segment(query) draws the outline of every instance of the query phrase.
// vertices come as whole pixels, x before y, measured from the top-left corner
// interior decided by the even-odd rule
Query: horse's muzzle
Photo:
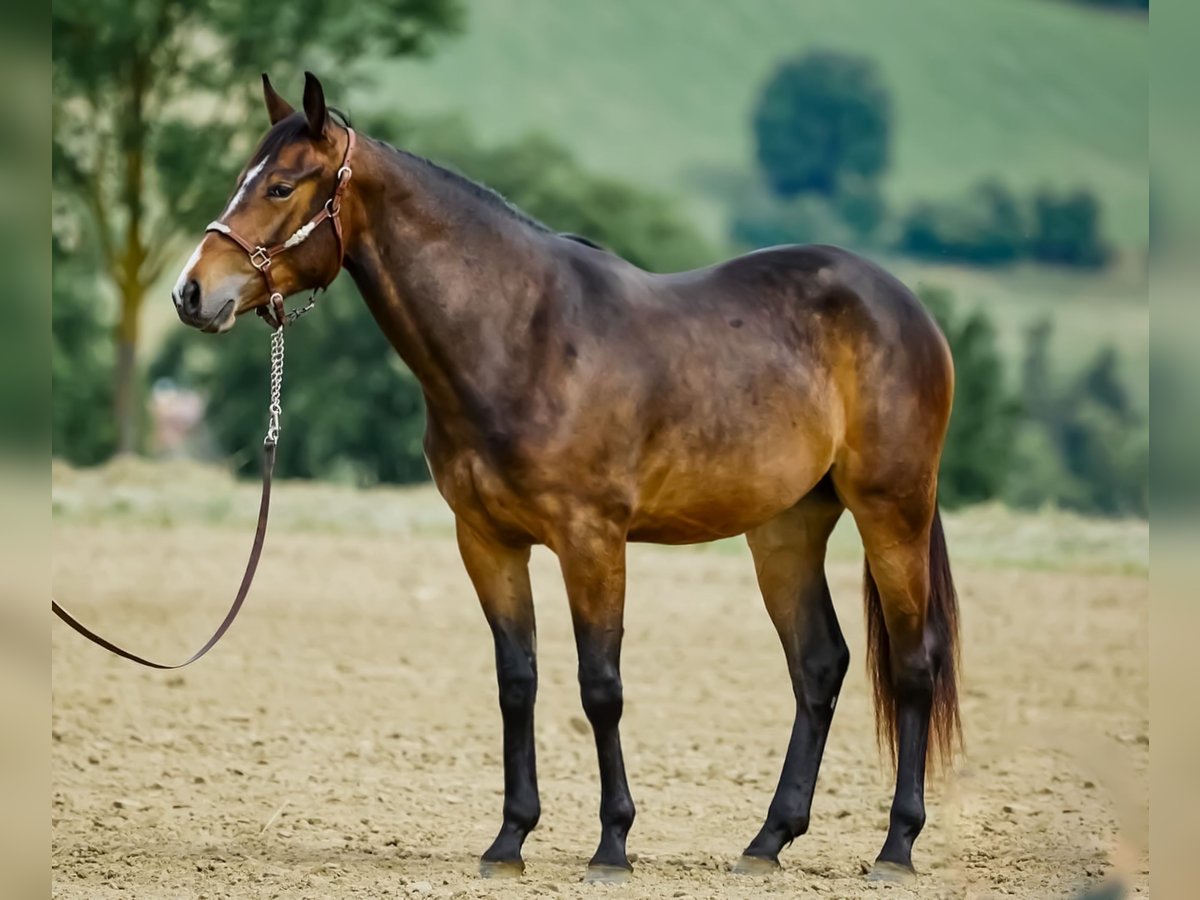
[[[172,291],[172,302],[180,319],[183,323],[208,333],[214,333],[226,330],[232,323],[236,306],[236,300],[231,298],[222,303],[209,305],[203,302],[199,283],[194,279],[190,279],[181,291]]]

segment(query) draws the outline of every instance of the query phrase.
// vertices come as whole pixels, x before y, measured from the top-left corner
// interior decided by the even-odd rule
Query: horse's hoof
[[[499,861],[482,859],[479,865],[480,876],[484,878],[507,879],[518,878],[523,875],[525,867],[523,860],[507,860]]]
[[[875,862],[867,876],[867,881],[892,883],[903,885],[912,885],[916,880],[916,871],[910,866],[906,866],[897,863],[879,860]]]
[[[754,876],[769,876],[780,870],[780,863],[776,860],[754,856],[742,855],[732,867],[732,872],[739,875]]]
[[[632,874],[632,869],[613,865],[591,864],[587,868],[583,881],[588,883],[618,884],[627,882]]]

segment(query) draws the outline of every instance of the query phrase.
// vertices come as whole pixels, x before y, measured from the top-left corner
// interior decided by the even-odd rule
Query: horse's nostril
[[[182,295],[182,300],[184,311],[194,315],[198,313],[200,308],[200,287],[198,283],[195,279],[190,279],[183,288]]]

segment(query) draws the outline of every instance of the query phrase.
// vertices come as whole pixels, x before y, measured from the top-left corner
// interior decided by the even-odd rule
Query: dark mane
[[[377,143],[405,159],[416,163],[440,179],[450,183],[463,190],[470,196],[481,201],[490,208],[497,210],[541,233],[556,234],[564,238],[600,250],[606,249],[589,238],[571,233],[559,233],[517,207],[497,191],[472,179],[450,167],[439,164],[423,156],[398,148],[388,142],[376,139]],[[266,134],[250,161],[251,166],[277,153],[290,143],[308,135],[307,122],[302,112],[297,112],[279,122]],[[350,127],[350,116],[330,106],[329,113],[343,126]]]
[[[565,239],[599,250],[608,252],[608,248],[583,235],[567,232],[563,232],[558,235]]]
[[[547,233],[555,233],[552,229],[511,203],[497,191],[470,178],[454,169],[434,162],[427,158],[396,147],[384,141],[377,142],[403,158],[417,163],[442,180],[453,184],[491,208],[495,209],[540,232]]]
[[[522,210],[494,189],[474,180],[452,168],[438,164],[427,158],[395,147],[387,142],[379,142],[395,153],[407,159],[418,163],[440,178],[453,184],[464,190],[471,196],[482,201],[491,208],[498,210],[541,233],[552,234],[598,250],[607,252],[607,248],[582,235],[566,232],[558,232]]]

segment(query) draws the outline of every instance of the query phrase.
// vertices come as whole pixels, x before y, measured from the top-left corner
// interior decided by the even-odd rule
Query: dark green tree
[[[1025,414],[1017,430],[1016,445],[1011,472],[1005,490],[1005,499],[1017,506],[1034,507],[1049,504],[1092,514],[1142,514],[1148,514],[1148,428],[1144,416],[1139,412],[1120,369],[1120,356],[1112,346],[1103,346],[1080,372],[1069,378],[1051,376],[1051,320],[1042,320],[1027,330],[1021,389]]]
[[[95,287],[94,262],[83,253],[71,254],[57,238],[52,241],[53,281],[52,310],[52,453],[78,464],[94,464],[108,457],[115,447],[115,432],[111,401],[113,386],[113,346],[107,305],[98,301]]]
[[[962,197],[916,203],[901,219],[897,249],[913,256],[963,261],[977,265],[1001,265],[1029,259],[1046,264],[1085,268],[1100,268],[1110,260],[1113,252],[1101,234],[1101,207],[1093,192],[1082,188],[1063,194],[1046,189],[1037,190],[1031,201],[1019,197],[1003,183],[993,178],[978,182]]]
[[[840,192],[846,179],[876,180],[888,166],[892,115],[891,100],[876,64],[869,59],[828,51],[815,51],[781,65],[765,85],[754,113],[753,126],[758,161],[768,186],[784,199],[808,192],[832,196]]]
[[[1125,383],[1119,374],[1119,357],[1114,347],[1103,345],[1068,388],[1062,404],[1063,420],[1058,428],[1064,465],[1087,489],[1080,507],[1084,511],[1111,514],[1148,514],[1148,432],[1130,397]]]
[[[365,0],[353,3],[257,0],[252,7],[215,0],[61,0],[52,12],[55,229],[73,229],[100,250],[100,270],[117,297],[113,398],[118,451],[131,451],[136,444],[137,360],[140,312],[147,292],[181,251],[181,233],[194,240],[195,229],[216,212],[263,121],[257,98],[259,72],[269,68],[283,84],[295,77],[302,64],[350,81],[358,70],[352,64],[365,54],[404,55],[428,51],[435,36],[456,29],[461,17],[460,0]]]
[[[1091,191],[1080,189],[1061,195],[1047,189],[1041,189],[1034,196],[1034,227],[1029,245],[1031,257],[1039,262],[1085,268],[1098,268],[1104,266],[1112,256],[1112,251],[1101,235],[1101,209],[1099,201]]]
[[[966,261],[978,265],[999,265],[1015,262],[1027,255],[1029,217],[1022,204],[1005,185],[994,179],[986,179],[972,187],[964,198],[933,202],[925,201],[915,204],[902,219],[898,249],[913,256]]]

